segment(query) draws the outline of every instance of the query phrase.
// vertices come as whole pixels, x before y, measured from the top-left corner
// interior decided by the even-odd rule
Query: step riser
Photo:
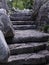
[[[12,39],[6,39],[8,44],[12,44],[15,43],[13,44],[17,43],[21,43],[19,44],[24,43],[30,43],[28,42],[38,43],[43,42],[43,43],[48,41],[48,37],[46,40],[46,36],[43,40],[43,38],[39,39],[35,38],[17,38],[19,39],[15,38],[11,40]]]
[[[37,38],[21,38],[15,39],[17,38],[13,39],[14,40],[10,43],[23,43],[34,42],[47,42],[48,40],[49,39],[45,37],[44,40],[42,37],[41,39]]]
[[[24,62],[26,63],[20,63],[24,61],[17,62],[19,61],[13,61],[15,62],[7,63],[0,63],[0,65],[47,65],[49,64],[45,62],[43,63],[34,64],[32,63],[33,61],[30,63]],[[28,60],[28,62],[29,62],[29,61]]]

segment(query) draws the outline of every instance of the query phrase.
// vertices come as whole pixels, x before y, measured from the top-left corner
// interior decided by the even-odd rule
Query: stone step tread
[[[32,29],[36,29],[37,28],[36,25],[13,25],[13,28],[16,30],[23,30]]]
[[[13,44],[9,45],[10,51],[11,51],[11,55],[13,55],[25,53],[30,53],[37,52],[41,50],[45,50],[46,48],[46,43],[32,43],[26,44],[24,43],[20,44],[16,43],[18,44]]]
[[[28,42],[44,42],[48,41],[49,35],[48,33],[45,33],[34,30],[15,30],[15,36],[14,37],[10,43],[19,43],[17,42],[21,43],[20,42],[22,43],[25,42],[23,43]]]
[[[41,64],[46,63],[45,55],[38,54],[32,53],[30,54],[23,54],[12,56],[9,57],[8,62],[8,63],[12,63],[21,64]]]
[[[33,21],[32,20],[31,16],[24,16],[26,17],[22,16],[23,17],[20,16],[16,17],[10,16],[10,20],[13,21],[31,21],[29,20]]]
[[[9,14],[12,16],[16,17],[17,16],[22,16],[20,15],[25,16],[29,16],[30,15],[31,17],[32,12],[25,12],[21,11],[21,12],[18,11],[14,13]]]
[[[14,24],[12,25],[33,25],[34,23],[34,21],[10,21]]]
[[[49,34],[47,33],[40,32],[35,30],[15,30],[16,37],[41,37],[39,38],[47,36],[46,37],[48,36],[49,38]]]

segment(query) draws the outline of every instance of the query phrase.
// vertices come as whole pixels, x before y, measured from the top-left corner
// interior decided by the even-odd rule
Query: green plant
[[[49,25],[44,25],[42,30],[46,33],[49,32]]]
[[[27,9],[32,9],[33,1],[34,0],[9,0],[7,1],[10,8],[15,7],[15,8],[24,9],[24,8]]]

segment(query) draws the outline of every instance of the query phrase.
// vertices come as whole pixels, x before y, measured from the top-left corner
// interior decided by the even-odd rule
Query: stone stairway
[[[32,29],[30,30],[35,29],[37,29],[37,26],[34,24],[37,24],[33,21],[16,21],[18,22],[14,21],[10,21],[13,23],[13,28],[16,30],[27,30]]]
[[[32,26],[33,22],[34,21],[27,23],[29,22],[24,21],[26,22],[22,21],[23,22],[17,21],[19,22],[15,21],[13,22],[12,20],[13,26],[13,27],[15,30],[15,35],[13,39],[9,41],[7,38],[7,40],[9,44],[8,43],[10,50],[11,54],[10,52],[10,57],[9,57],[7,62],[5,63],[0,63],[0,65],[12,65],[10,64],[15,65],[45,65],[49,63],[49,47],[48,42],[49,34],[47,33],[40,32],[35,29],[32,28],[33,24]],[[24,24],[25,22],[25,26]],[[30,26],[32,27],[29,27]]]
[[[19,20],[23,21],[27,21],[32,20],[32,10],[28,11],[27,10],[25,11],[20,11],[14,12],[10,14],[10,19],[13,21],[21,21]]]

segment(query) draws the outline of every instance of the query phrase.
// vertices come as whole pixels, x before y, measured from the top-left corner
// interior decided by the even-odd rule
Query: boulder
[[[5,40],[3,33],[0,31],[0,62],[7,62],[8,58],[10,54],[10,51],[8,46]]]
[[[0,24],[0,28],[3,32],[6,38],[11,37],[11,38],[14,37],[14,31],[11,21],[10,23],[10,19],[6,13],[4,12],[0,12]],[[0,10],[1,11],[3,9]],[[3,10],[4,11],[4,8]]]
[[[32,10],[33,8],[32,17],[34,21],[35,19],[33,18],[36,18],[42,5],[48,1],[49,0],[34,0],[33,6]]]
[[[41,32],[34,30],[15,30],[15,35],[13,39],[9,41],[7,38],[7,42],[11,44],[12,43],[20,43],[33,42],[47,42],[49,37],[49,34]]]
[[[39,25],[43,26],[44,25],[49,25],[49,1],[47,1],[47,2],[42,5],[44,6],[41,6],[39,12],[38,13],[37,20],[39,24]]]

